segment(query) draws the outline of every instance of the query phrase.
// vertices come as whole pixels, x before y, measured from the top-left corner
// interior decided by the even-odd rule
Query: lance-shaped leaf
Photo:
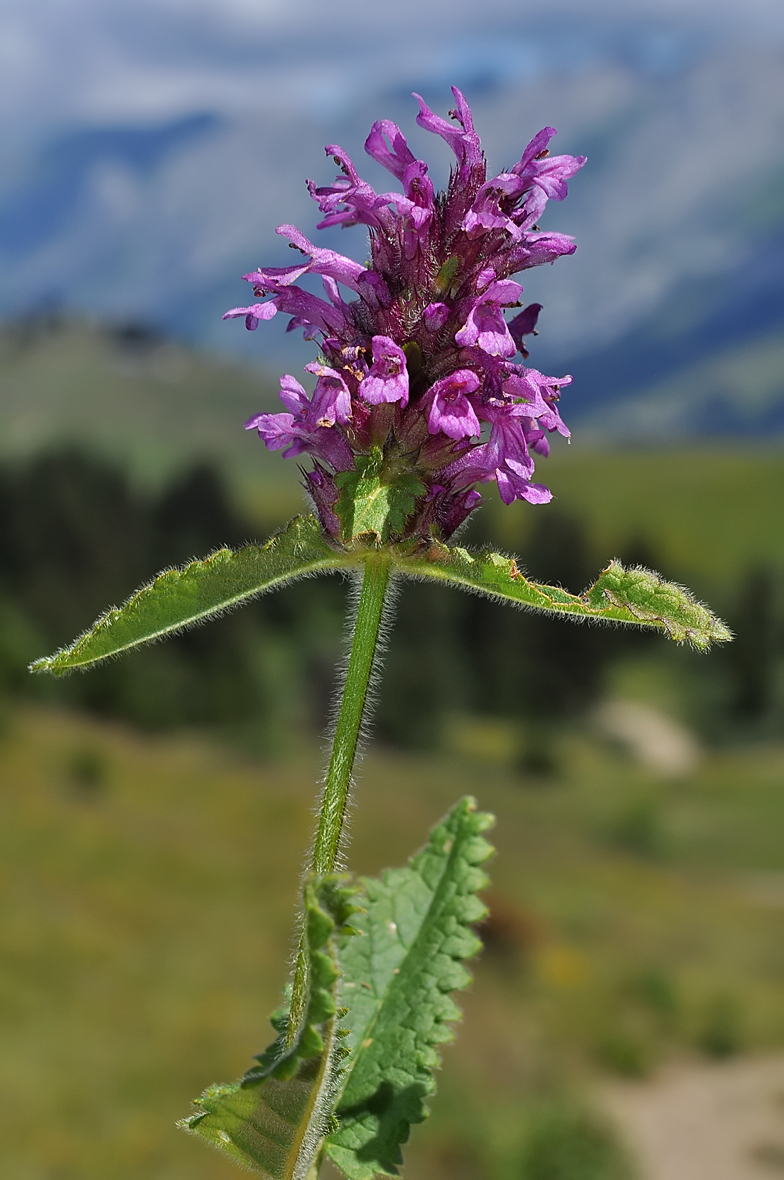
[[[342,1091],[336,1112],[339,1127],[326,1138],[324,1151],[351,1180],[368,1180],[376,1174],[394,1175],[401,1160],[400,1145],[408,1139],[411,1125],[426,1118],[425,1098],[435,1090],[433,1071],[441,1064],[436,1046],[453,1038],[450,1024],[462,1015],[448,993],[466,986],[471,979],[461,961],[474,956],[482,945],[470,927],[487,914],[476,894],[488,881],[479,867],[493,852],[481,833],[492,825],[493,817],[476,811],[473,799],[465,798],[431,833],[428,844],[403,869],[387,870],[380,879],[363,880],[364,894],[358,898],[365,910],[351,921],[359,936],[338,938],[338,958],[342,976],[339,1001],[346,1005],[349,1055],[343,1064]]]
[[[659,629],[678,642],[686,641],[703,651],[712,643],[729,640],[732,636],[725,624],[681,586],[664,580],[654,572],[638,567],[627,569],[614,559],[593,585],[578,596],[559,588],[528,581],[518,568],[515,560],[490,551],[474,554],[460,547],[451,548],[434,541],[426,549],[401,546],[396,547],[397,571],[413,578],[441,581],[500,600],[558,615],[604,620]]]
[[[183,568],[164,571],[150,583],[136,592],[122,607],[110,609],[72,645],[34,663],[30,670],[51,672],[56,675],[87,666],[128,649],[163,637],[305,575],[340,568],[346,560],[324,540],[315,516],[294,517],[285,529],[260,546],[249,545],[236,552],[223,548],[202,561],[195,561]]]
[[[279,1036],[242,1079],[232,1084],[210,1086],[195,1103],[198,1112],[182,1120],[178,1125],[208,1141],[241,1164],[271,1180],[305,1180],[332,1115],[341,1055],[336,998],[338,974],[335,933],[355,910],[341,877],[331,876],[318,881],[308,880],[305,886],[304,948],[307,958],[308,991],[304,1018],[290,1044],[287,1034],[288,1013],[284,1010],[271,1018]]]

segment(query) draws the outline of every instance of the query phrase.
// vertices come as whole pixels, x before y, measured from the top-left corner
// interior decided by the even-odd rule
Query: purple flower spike
[[[374,362],[361,383],[360,392],[363,399],[371,405],[375,405],[385,402],[399,402],[404,409],[409,402],[409,381],[405,353],[393,340],[385,336],[374,336],[372,340]]]
[[[436,382],[432,387],[428,396],[432,398],[427,425],[431,434],[443,433],[449,437],[456,440],[466,437],[479,436],[481,429],[476,413],[467,395],[476,392],[480,383],[476,374],[470,370],[459,370],[448,377]]]
[[[534,136],[513,168],[489,177],[465,96],[454,88],[455,107],[448,120],[433,112],[419,96],[418,125],[446,141],[457,160],[445,193],[435,194],[426,163],[416,158],[398,125],[387,119],[373,123],[364,150],[393,177],[398,189],[379,193],[359,175],[348,153],[333,144],[326,149],[341,171],[332,185],[307,184],[323,216],[318,227],[366,225],[371,233],[366,265],[314,243],[294,226],[282,225],[277,230],[300,255],[291,266],[262,268],[245,275],[260,302],[230,310],[224,318],[243,317],[249,330],[279,313],[289,317],[288,327],[319,341],[320,361],[305,367],[317,379],[312,396],[291,374],[280,379],[283,412],[258,414],[248,422],[270,449],[313,458],[304,480],[326,534],[339,543],[353,543],[343,531],[352,515],[341,502],[352,482],[335,479],[343,471],[377,472],[372,478],[421,489],[392,539],[448,539],[482,499],[477,486],[495,480],[503,502],[546,503],[551,493],[534,479],[535,459],[548,454],[550,435],[570,435],[559,413],[559,397],[572,378],[553,378],[517,362],[528,359],[527,339],[535,334],[541,304],[533,303],[511,315],[505,309],[519,306],[523,288],[512,276],[575,252],[568,235],[538,229],[537,221],[548,200],[563,200],[569,179],[584,165],[584,157],[548,155],[554,129],[547,127]],[[321,276],[323,298],[298,284],[308,275]]]

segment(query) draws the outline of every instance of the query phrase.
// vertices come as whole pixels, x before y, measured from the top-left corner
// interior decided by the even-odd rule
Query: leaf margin
[[[211,1085],[193,1102],[194,1112],[178,1121],[177,1127],[200,1138],[247,1169],[270,1180],[306,1180],[329,1126],[344,1050],[341,1043],[345,1035],[339,1023],[344,1012],[337,1005],[338,974],[336,936],[358,909],[352,900],[356,892],[346,874],[332,874],[319,878],[311,873],[303,883],[304,908],[303,937],[310,964],[308,1002],[301,1024],[292,1038],[288,1036],[288,1009],[286,1005],[270,1017],[277,1037],[237,1082]],[[272,1145],[273,1158],[276,1147],[285,1150],[284,1166],[278,1175],[247,1148],[248,1128],[255,1133]],[[304,1081],[308,1086],[308,1101],[288,1145],[279,1141],[285,1125],[291,1126],[289,1115]],[[264,1104],[267,1122],[263,1130],[250,1116],[254,1094],[258,1095],[255,1110]],[[265,1085],[273,1090],[271,1104],[263,1095]]]
[[[298,515],[261,545],[246,545],[236,550],[221,548],[204,558],[162,571],[132,594],[120,607],[110,607],[72,643],[61,648],[51,655],[37,659],[29,667],[30,672],[60,676],[76,670],[85,670],[99,662],[176,634],[286,584],[311,575],[346,568],[345,555],[328,544],[324,538],[316,517]],[[205,582],[210,575],[225,576],[226,568],[271,557],[273,566],[282,559],[288,546],[291,550],[288,568],[281,569],[254,585],[252,581],[220,601],[204,607],[156,629],[149,629],[138,638],[131,638],[100,651],[100,645],[114,629],[126,627],[134,611],[157,597],[182,588],[190,581],[197,590],[200,579]]]
[[[336,1112],[337,1128],[326,1136],[322,1150],[350,1180],[367,1180],[376,1175],[396,1176],[401,1145],[407,1141],[411,1128],[430,1114],[426,1101],[435,1091],[434,1070],[441,1066],[438,1046],[454,1039],[452,1025],[463,1017],[451,994],[467,987],[472,978],[463,963],[477,955],[482,945],[472,926],[487,917],[487,908],[476,894],[489,883],[481,867],[496,851],[482,835],[496,822],[490,813],[478,811],[475,799],[468,795],[459,800],[431,830],[424,846],[410,857],[403,868],[383,870],[379,878],[362,878],[357,899],[362,908],[355,924],[368,939],[338,937],[338,959],[341,969],[340,1002],[345,1004],[348,1054],[343,1064]],[[397,1079],[405,1068],[414,1079],[407,1098],[401,1093],[394,1114],[394,1129],[383,1150],[390,1158],[372,1164],[357,1157],[357,1148],[346,1144],[358,1127],[361,1135],[374,1111],[372,1096],[351,1106],[351,1082],[356,1068],[379,1052],[378,1024],[385,1007],[394,1007],[397,994],[409,988],[428,996],[430,1024],[421,1005],[409,1030],[409,1057],[402,1066],[400,1055],[390,1062],[390,1071]],[[403,888],[409,895],[431,889],[434,868],[441,860],[442,868],[414,937],[411,928],[402,936],[403,919],[397,907]],[[367,963],[374,986],[385,976],[385,988],[375,1005],[360,988],[371,988],[367,981],[354,976],[366,950],[376,961],[376,969]],[[429,945],[428,968],[415,983],[402,974],[405,960],[421,952],[423,943]],[[346,986],[353,988],[352,997],[362,997],[363,1022],[358,1026]],[[441,941],[435,954],[431,945],[434,926],[441,931]],[[396,921],[383,917],[389,906]],[[381,1135],[380,1129],[360,1150]],[[438,964],[438,977],[433,976],[433,964]]]
[[[520,607],[567,617],[659,629],[678,644],[686,642],[699,651],[707,651],[711,644],[729,641],[734,636],[725,623],[687,589],[642,566],[625,567],[616,559],[612,559],[593,584],[577,596],[560,587],[529,581],[518,567],[516,559],[490,549],[474,552],[459,546],[447,546],[432,539],[427,546],[403,544],[394,547],[396,572],[414,580],[434,580]],[[670,602],[670,612],[653,609],[642,600],[645,596]]]

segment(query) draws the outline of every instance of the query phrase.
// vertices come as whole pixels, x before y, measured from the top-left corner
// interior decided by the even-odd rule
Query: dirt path
[[[607,1105],[639,1161],[643,1180],[771,1180],[784,1175],[784,1056],[739,1060],[718,1065],[682,1064],[663,1071],[655,1079],[639,1083],[613,1084],[605,1089]]]

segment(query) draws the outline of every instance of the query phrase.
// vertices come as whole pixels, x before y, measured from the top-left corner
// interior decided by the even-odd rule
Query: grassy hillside
[[[302,853],[308,838],[318,749],[305,746],[287,763],[253,764],[194,740],[154,740],[66,715],[31,710],[10,720],[0,747],[1,961],[3,1172],[17,1180],[186,1180],[229,1180],[237,1171],[172,1127],[207,1082],[234,1078],[268,1039],[266,1017],[281,989]],[[404,859],[457,796],[470,791],[499,816],[486,953],[478,964],[457,1046],[449,1048],[432,1119],[415,1133],[406,1173],[410,1180],[515,1176],[527,1120],[542,1097],[567,1094],[607,1072],[639,1076],[671,1054],[723,1055],[784,1044],[784,855],[778,833],[784,820],[784,754],[776,749],[709,761],[688,778],[662,783],[584,736],[570,739],[561,775],[547,787],[465,752],[439,760],[373,751],[365,766],[353,826],[352,866],[367,873]]]
[[[117,461],[145,482],[157,481],[195,458],[207,458],[230,470],[244,466],[254,472],[258,448],[241,427],[248,417],[276,400],[277,384],[259,372],[132,329],[114,330],[84,323],[44,321],[7,327],[0,332],[0,457],[24,456],[67,441]]]

